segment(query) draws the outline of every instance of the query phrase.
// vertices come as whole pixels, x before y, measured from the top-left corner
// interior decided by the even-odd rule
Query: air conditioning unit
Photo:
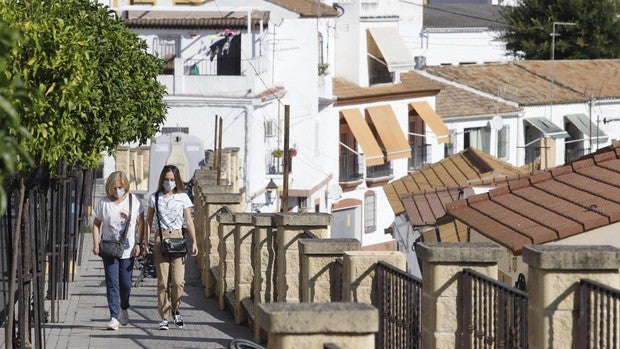
[[[277,124],[275,120],[267,120],[264,125],[265,129],[265,137],[275,137],[277,134]]]

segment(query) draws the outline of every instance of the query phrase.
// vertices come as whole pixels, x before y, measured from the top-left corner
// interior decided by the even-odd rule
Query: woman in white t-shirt
[[[121,241],[123,248],[123,252],[120,258],[102,256],[105,273],[106,293],[111,318],[108,324],[107,328],[111,330],[117,330],[120,325],[127,326],[129,318],[128,312],[134,262],[134,258],[140,255],[141,249],[137,241],[143,241],[144,231],[143,205],[139,199],[128,193],[129,187],[129,182],[125,174],[121,171],[115,171],[107,178],[105,186],[106,197],[102,198],[97,204],[94,211],[93,234],[93,251],[94,255],[100,255],[99,241]]]
[[[156,268],[158,283],[158,308],[162,321],[158,324],[161,330],[169,330],[169,314],[172,314],[173,321],[178,328],[184,327],[184,322],[179,310],[185,280],[185,257],[173,257],[162,253],[161,246],[162,239],[183,237],[182,228],[186,226],[191,239],[188,243],[190,254],[195,257],[198,252],[192,214],[193,203],[184,189],[184,185],[177,167],[172,165],[167,165],[163,167],[159,180],[157,191],[149,196],[147,203],[147,225],[154,234],[154,249],[153,254]]]

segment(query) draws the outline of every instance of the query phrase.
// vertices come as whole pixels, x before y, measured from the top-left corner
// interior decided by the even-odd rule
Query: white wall
[[[472,63],[481,64],[487,62],[504,62],[511,59],[505,55],[505,43],[498,40],[499,32],[487,30],[468,31],[444,29],[438,32],[430,30],[422,30],[419,37],[411,41],[410,45],[412,49],[411,53],[413,57],[422,56],[426,57],[426,65],[432,66],[449,64],[454,65],[465,63]]]

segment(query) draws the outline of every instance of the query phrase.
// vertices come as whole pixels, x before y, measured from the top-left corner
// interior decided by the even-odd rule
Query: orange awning
[[[340,113],[345,119],[355,138],[364,152],[366,166],[384,165],[384,159],[383,154],[368,125],[364,119],[359,109],[356,108],[352,109],[341,110]]]
[[[366,109],[384,147],[387,154],[387,159],[390,160],[401,158],[411,158],[411,149],[407,139],[400,126],[390,105],[381,105],[383,106],[370,107]]]
[[[422,118],[426,124],[434,133],[437,138],[439,144],[449,142],[449,130],[440,117],[427,102],[423,101],[419,102],[413,102],[409,104],[418,114]]]

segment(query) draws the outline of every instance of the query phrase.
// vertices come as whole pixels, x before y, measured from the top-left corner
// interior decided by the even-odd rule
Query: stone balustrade
[[[200,188],[195,199],[195,222],[200,252],[198,262],[202,269],[202,279],[207,297],[216,297],[220,309],[229,308],[237,324],[247,324],[254,332],[254,341],[267,344],[268,348],[322,348],[330,342],[341,348],[373,348],[380,321],[378,310],[369,304],[378,297],[375,272],[377,263],[382,262],[406,271],[406,259],[404,253],[393,251],[360,251],[361,243],[354,239],[329,239],[331,215],[318,213],[244,213],[241,194],[209,192],[210,188]],[[620,250],[607,246],[527,246],[523,252],[523,261],[528,264],[528,342],[530,348],[578,348],[578,320],[579,310],[578,283],[584,278],[616,288],[620,285]],[[455,348],[462,344],[459,308],[459,284],[462,271],[467,268],[496,280],[503,248],[495,243],[422,243],[416,245],[423,273],[421,304],[421,348]],[[231,211],[221,211],[225,205]],[[222,190],[218,185],[211,190]]]

